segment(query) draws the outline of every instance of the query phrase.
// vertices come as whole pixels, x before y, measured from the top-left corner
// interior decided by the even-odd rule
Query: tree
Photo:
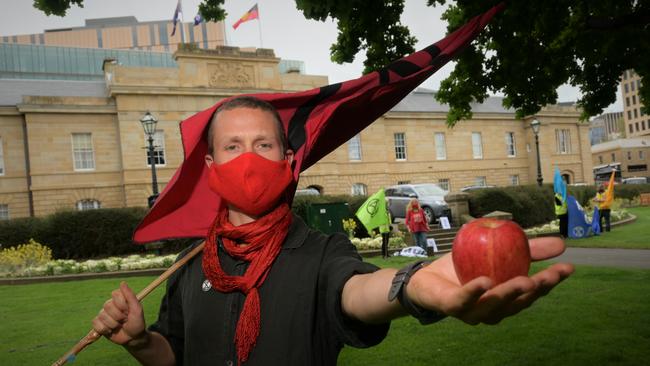
[[[470,102],[481,102],[491,93],[501,92],[505,95],[504,105],[515,109],[518,117],[537,113],[543,105],[557,103],[557,88],[566,82],[579,88],[584,95],[577,102],[583,111],[583,119],[601,113],[604,108],[615,101],[617,89],[623,71],[633,68],[643,81],[639,93],[644,106],[650,106],[650,83],[645,82],[650,70],[650,0],[552,0],[531,2],[512,0],[470,47],[458,57],[455,69],[442,83],[436,99],[449,105],[448,123],[452,125],[462,119],[471,118]],[[331,46],[332,61],[339,63],[352,62],[359,51],[366,51],[365,73],[376,70],[396,59],[414,51],[416,40],[400,22],[405,0],[366,1],[362,0],[295,0],[297,8],[309,19],[324,21],[328,16],[338,21],[339,32],[336,43]],[[500,0],[457,0],[449,5],[443,16],[450,32],[459,27],[472,17],[485,11]],[[33,5],[47,14],[64,15],[71,4],[83,6],[83,0],[35,0]],[[222,7],[224,0],[203,0],[199,10],[205,19],[215,21],[223,20],[226,14]],[[443,6],[448,0],[427,0],[429,6]]]

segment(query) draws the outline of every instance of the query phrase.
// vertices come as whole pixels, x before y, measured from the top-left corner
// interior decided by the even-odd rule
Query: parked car
[[[305,189],[297,189],[295,193],[295,196],[311,196],[320,195],[320,193],[317,189],[313,188],[307,188]]]
[[[460,191],[463,192],[468,192],[476,190],[491,188],[492,188],[496,187],[492,185],[469,185],[471,186],[466,186],[461,188]]]
[[[648,179],[645,177],[629,177],[631,178],[626,178],[622,180],[622,183],[625,184],[644,184],[648,183]]]
[[[385,194],[388,201],[388,206],[393,222],[397,218],[405,218],[406,212],[406,208],[411,199],[417,198],[422,208],[429,223],[435,223],[439,217],[444,216],[451,218],[451,212],[444,198],[449,192],[434,184],[404,184],[389,187],[385,189]]]

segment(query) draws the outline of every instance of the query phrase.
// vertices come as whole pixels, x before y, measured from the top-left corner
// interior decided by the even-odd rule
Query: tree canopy
[[[481,102],[491,93],[503,93],[504,105],[515,109],[518,117],[535,114],[545,105],[557,102],[557,88],[566,83],[579,88],[583,97],[577,101],[583,112],[584,119],[601,113],[603,109],[615,101],[620,78],[625,70],[634,69],[641,78],[640,99],[644,106],[650,106],[650,83],[645,83],[650,72],[650,0],[552,0],[531,2],[512,0],[470,47],[459,56],[454,71],[442,83],[436,97],[439,101],[449,105],[448,123],[452,125],[462,119],[471,118],[470,102]],[[295,0],[297,8],[309,19],[323,21],[331,16],[338,24],[337,42],[330,47],[332,61],[339,63],[352,62],[359,51],[366,51],[365,73],[376,70],[396,59],[414,51],[416,40],[400,20],[406,0],[367,1],[363,0]],[[442,18],[448,22],[448,30],[453,31],[470,19],[497,4],[499,0],[457,0],[449,5]],[[34,6],[48,14],[63,16],[71,5],[83,6],[83,0],[34,0]],[[223,8],[224,0],[203,0],[198,8],[205,20],[222,21],[227,15]],[[427,0],[428,6],[444,6],[448,0]]]

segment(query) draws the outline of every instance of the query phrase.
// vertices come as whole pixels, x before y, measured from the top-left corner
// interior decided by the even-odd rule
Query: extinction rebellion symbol
[[[374,216],[377,212],[379,207],[378,206],[379,202],[377,198],[373,199],[369,202],[368,203],[366,207],[367,212],[372,216]]]

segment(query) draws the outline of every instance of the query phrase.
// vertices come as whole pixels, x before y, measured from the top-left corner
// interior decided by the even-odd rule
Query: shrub
[[[41,265],[46,263],[52,259],[52,251],[47,247],[40,244],[32,239],[30,239],[28,243],[4,249],[0,251],[0,273],[13,273],[22,271],[23,269]]]
[[[470,192],[469,208],[471,216],[480,217],[493,211],[502,211],[511,213],[513,216],[513,220],[523,227],[529,227],[541,224],[549,221],[555,218],[554,211],[552,186],[546,185],[539,187],[535,185],[485,189]]]

